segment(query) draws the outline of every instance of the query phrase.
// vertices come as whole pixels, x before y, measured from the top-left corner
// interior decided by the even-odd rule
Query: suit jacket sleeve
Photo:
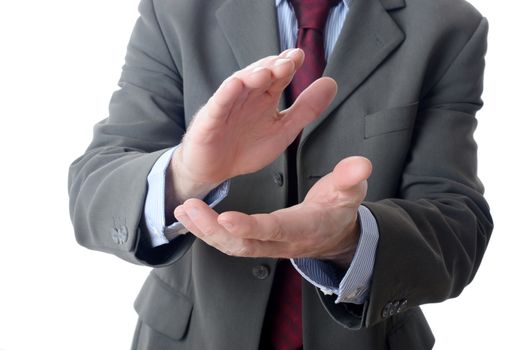
[[[70,213],[74,226],[77,241],[85,247],[111,253],[134,263],[161,264],[170,262],[182,255],[192,242],[193,237],[189,235],[178,238],[172,244],[153,249],[149,245],[147,234],[142,234],[141,220],[147,188],[147,175],[158,158],[169,148],[179,143],[185,131],[182,79],[163,38],[152,1],[142,1],[139,8],[141,15],[136,24],[128,48],[125,63],[119,84],[120,89],[111,97],[109,117],[95,126],[93,140],[84,155],[75,161],[70,168],[69,179]]]
[[[369,300],[362,309],[348,304],[334,304],[333,297],[320,295],[326,308],[338,322],[349,328],[369,327],[406,309],[430,302],[434,303],[459,295],[463,289],[473,278],[479,266],[493,228],[488,206],[482,196],[483,187],[476,174],[477,148],[473,136],[476,125],[475,113],[482,105],[481,97],[487,32],[488,26],[486,20],[479,18],[477,25],[460,51],[455,53],[451,62],[439,62],[440,67],[430,67],[435,72],[444,66],[443,72],[423,93],[416,122],[414,140],[405,168],[399,192],[399,198],[363,203],[371,210],[377,221],[380,234]]]

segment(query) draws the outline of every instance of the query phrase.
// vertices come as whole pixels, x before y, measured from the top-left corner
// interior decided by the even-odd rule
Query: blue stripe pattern
[[[297,39],[298,29],[298,23],[292,6],[287,0],[276,0],[277,14],[279,26],[280,42],[280,46],[282,51],[286,49],[295,47]],[[344,23],[344,21],[349,11],[350,0],[343,0],[330,11],[327,19],[324,39],[325,55],[326,61],[333,50]]]

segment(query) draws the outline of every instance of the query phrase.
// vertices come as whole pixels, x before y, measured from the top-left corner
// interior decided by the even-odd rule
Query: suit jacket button
[[[407,309],[407,305],[408,303],[407,299],[403,299],[400,303],[399,310],[398,308],[398,313],[405,311]]]
[[[392,305],[390,309],[389,317],[390,316],[392,316],[398,313],[399,313],[400,303],[400,301],[395,301]]]
[[[272,175],[273,181],[277,186],[282,187],[284,183],[284,181],[283,174],[279,172],[274,172]]]
[[[269,267],[265,265],[258,265],[254,267],[253,266],[252,273],[255,278],[262,280],[266,279],[269,275]]]
[[[117,244],[121,245],[127,242],[129,234],[126,225],[121,225],[123,226],[113,228],[111,232],[111,234],[113,241]]]
[[[384,318],[384,319],[390,316],[390,312],[392,307],[392,303],[390,302],[388,302],[384,307],[382,311],[382,318]]]

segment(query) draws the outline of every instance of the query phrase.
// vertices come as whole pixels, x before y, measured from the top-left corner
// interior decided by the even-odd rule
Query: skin
[[[305,58],[301,49],[285,50],[280,55],[266,57],[235,73],[224,82],[194,118],[181,144],[174,154],[167,173],[166,190],[166,203],[183,203],[175,208],[166,206],[166,214],[175,216],[188,230],[208,244],[229,255],[245,257],[271,257],[286,258],[309,257],[329,260],[341,268],[347,268],[351,262],[358,242],[360,230],[357,214],[358,207],[366,195],[368,178],[373,170],[370,161],[362,157],[351,157],[341,160],[330,173],[321,178],[310,190],[302,203],[266,214],[247,215],[240,212],[227,212],[218,214],[200,199],[212,189],[229,178],[257,171],[268,165],[284,152],[305,126],[319,117],[336,95],[336,83],[332,78],[322,77],[314,82],[299,96],[291,107],[283,111],[277,109],[279,99]]]

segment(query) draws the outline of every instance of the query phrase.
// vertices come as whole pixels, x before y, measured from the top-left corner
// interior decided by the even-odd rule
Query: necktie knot
[[[308,29],[312,29],[323,32],[331,8],[338,4],[342,0],[290,0],[291,3],[295,12],[299,28]]]

